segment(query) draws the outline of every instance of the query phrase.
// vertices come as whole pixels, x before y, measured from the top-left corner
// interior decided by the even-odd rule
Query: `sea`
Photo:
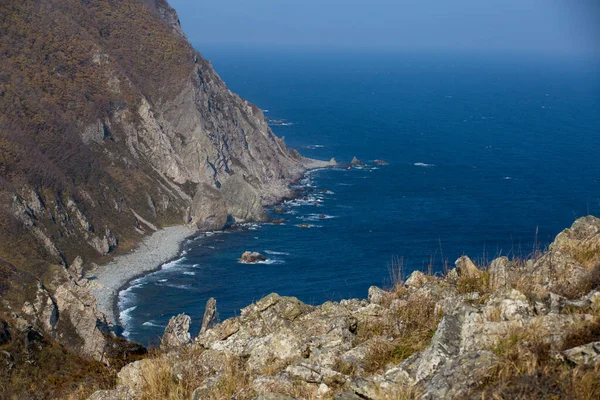
[[[366,164],[362,167],[325,169],[309,172],[301,184],[301,197],[269,211],[278,224],[248,224],[234,231],[203,234],[184,242],[181,256],[150,275],[134,280],[118,297],[125,337],[146,345],[157,345],[169,318],[182,312],[192,316],[192,334],[199,332],[206,300],[215,297],[220,321],[240,314],[240,309],[270,293],[296,297],[312,305],[349,298],[366,298],[369,286],[390,287],[399,275],[407,276],[414,270],[442,273],[464,254],[483,265],[498,256],[526,257],[548,246],[556,235],[580,217],[600,212],[600,61],[591,57],[574,55],[395,52],[269,48],[203,48],[203,52],[231,90],[259,106],[271,122],[273,131],[304,156],[347,163],[355,156]],[[269,258],[260,264],[242,264],[238,260],[244,251],[258,251]],[[385,160],[389,165],[375,165],[374,160]]]

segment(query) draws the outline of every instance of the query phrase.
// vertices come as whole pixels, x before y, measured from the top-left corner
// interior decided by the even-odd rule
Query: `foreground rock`
[[[539,282],[533,279],[545,267],[545,254],[537,261],[518,263],[502,258],[493,261],[488,271],[478,267],[466,256],[458,258],[455,271],[442,278],[415,272],[405,283],[399,282],[393,290],[384,290],[374,286],[369,288],[367,300],[351,299],[311,306],[293,298],[272,294],[242,309],[239,316],[205,328],[185,351],[174,352],[128,365],[119,374],[121,384],[126,385],[135,398],[144,398],[151,371],[161,368],[182,398],[293,399],[360,399],[379,400],[399,398],[440,399],[523,398],[545,398],[551,393],[553,398],[598,398],[600,392],[600,283],[583,296],[570,299],[549,291],[547,282],[556,282],[559,277],[551,276]],[[578,242],[595,243],[598,232],[586,225],[596,223],[595,218],[574,224]],[[211,300],[205,315],[212,315],[213,304]],[[563,253],[565,262],[574,262],[571,258]],[[550,252],[557,251],[558,245],[552,244]],[[561,265],[553,264],[555,270],[561,270]],[[595,253],[586,256],[594,260]]]
[[[250,252],[248,251],[243,253],[240,259],[240,262],[249,264],[267,261],[267,257],[264,256],[257,252]]]
[[[188,344],[191,342],[191,337],[189,330],[191,322],[191,318],[185,314],[181,314],[171,318],[164,332],[160,345],[160,349],[167,352]]]

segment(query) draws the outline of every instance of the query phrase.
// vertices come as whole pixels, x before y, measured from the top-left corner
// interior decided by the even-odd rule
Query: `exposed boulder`
[[[217,312],[216,305],[216,298],[209,298],[206,304],[205,311],[203,318],[202,323],[200,334],[203,334],[207,330],[211,328],[215,321]]]
[[[127,386],[123,385],[118,385],[115,389],[111,390],[103,390],[97,391],[90,396],[87,400],[134,400],[135,398],[132,391]]]
[[[191,322],[191,318],[184,314],[180,314],[171,318],[165,330],[161,340],[160,348],[164,351],[170,351],[191,343],[191,337],[189,330]]]
[[[388,165],[390,164],[386,161],[377,159],[372,162],[376,165],[383,166]]]
[[[267,261],[267,257],[264,256],[257,252],[253,252],[247,251],[242,254],[242,255],[240,259],[240,262],[249,264]]]
[[[335,158],[331,158],[329,162],[330,165],[332,166],[336,166],[338,164]]]
[[[405,286],[409,287],[413,287],[417,288],[422,286],[423,284],[427,283],[427,277],[423,272],[416,270],[409,276],[409,277],[404,284]]]
[[[594,367],[600,364],[600,342],[594,342],[585,345],[576,347],[565,351],[562,354],[566,359],[574,364],[584,366],[590,367]]]
[[[461,256],[461,257],[457,259],[455,263],[457,272],[459,277],[472,278],[479,278],[482,272],[476,267],[469,257],[465,256]]]

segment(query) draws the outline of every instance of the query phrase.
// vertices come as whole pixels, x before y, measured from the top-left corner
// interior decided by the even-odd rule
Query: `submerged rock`
[[[267,257],[264,256],[257,252],[253,252],[247,251],[242,254],[242,255],[240,259],[240,262],[247,263],[254,263],[267,261]]]
[[[372,162],[376,165],[385,166],[383,165],[388,165],[390,164],[386,161],[377,159]]]

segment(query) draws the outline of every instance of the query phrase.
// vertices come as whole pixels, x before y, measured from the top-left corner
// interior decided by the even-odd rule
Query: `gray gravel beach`
[[[128,254],[117,257],[109,264],[97,267],[86,274],[86,278],[94,278],[91,291],[98,301],[98,310],[104,313],[114,324],[118,324],[118,311],[114,307],[119,291],[132,279],[157,269],[163,264],[176,257],[180,254],[180,246],[183,241],[194,234],[197,230],[184,226],[174,226],[162,229],[145,238],[135,250]]]

